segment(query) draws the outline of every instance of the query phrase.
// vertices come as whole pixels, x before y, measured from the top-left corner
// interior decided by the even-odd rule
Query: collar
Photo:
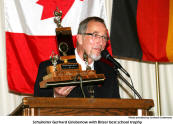
[[[77,52],[77,47],[75,50],[75,55],[77,63],[81,65],[83,71],[86,70],[86,66],[87,66],[84,60],[82,60]],[[94,70],[94,61],[89,65],[91,68],[91,70]]]

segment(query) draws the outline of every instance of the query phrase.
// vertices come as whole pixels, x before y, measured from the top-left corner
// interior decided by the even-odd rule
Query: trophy
[[[54,12],[54,17],[55,15],[54,21],[57,25],[56,32],[56,39],[58,44],[58,48],[59,50],[60,56],[63,56],[74,55],[74,47],[72,37],[71,28],[69,27],[64,27],[61,25],[62,15],[62,11],[57,8],[56,9]]]
[[[75,59],[73,42],[72,37],[71,28],[69,27],[63,27],[61,24],[62,15],[62,11],[57,8],[54,12],[54,17],[55,15],[54,21],[57,25],[56,32],[56,39],[58,44],[59,54],[60,52],[59,56],[53,52],[52,53],[50,57],[50,61],[52,62],[52,65],[47,67],[47,76],[46,74],[43,78],[43,81],[40,82],[40,88],[49,88],[67,86],[81,86],[82,88],[82,85],[96,85],[101,83],[99,82],[103,82],[105,78],[104,74],[97,74],[95,70],[91,70],[88,65],[86,71],[83,71],[81,65],[76,62],[71,62],[67,61],[70,60]],[[94,90],[92,86],[88,87],[88,92],[90,93],[91,97],[94,97]],[[88,64],[88,55],[86,54],[84,54],[84,60],[86,64],[87,66]],[[83,95],[85,98],[85,95],[83,91]],[[60,61],[57,63],[58,60],[62,60]]]

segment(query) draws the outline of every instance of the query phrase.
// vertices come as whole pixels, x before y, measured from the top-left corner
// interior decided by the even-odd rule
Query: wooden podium
[[[22,103],[9,115],[13,115],[34,116],[82,116],[106,116],[104,115],[111,116],[139,116],[147,116],[149,112],[149,109],[154,106],[153,100],[149,99],[140,99],[142,100],[134,99],[121,99],[101,98],[62,98],[42,97],[24,97]]]

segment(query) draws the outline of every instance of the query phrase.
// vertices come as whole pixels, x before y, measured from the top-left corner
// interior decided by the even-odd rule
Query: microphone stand
[[[127,87],[128,85],[130,89],[137,95],[139,99],[143,99],[142,98],[140,95],[128,81],[124,78],[116,68],[114,68],[114,70],[118,76],[122,81],[126,83]]]

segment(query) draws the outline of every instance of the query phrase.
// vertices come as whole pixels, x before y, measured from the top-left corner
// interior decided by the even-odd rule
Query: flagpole
[[[155,62],[155,67],[156,81],[156,88],[157,102],[157,110],[158,116],[161,116],[161,107],[160,94],[160,88],[159,75],[159,63],[157,62]]]

